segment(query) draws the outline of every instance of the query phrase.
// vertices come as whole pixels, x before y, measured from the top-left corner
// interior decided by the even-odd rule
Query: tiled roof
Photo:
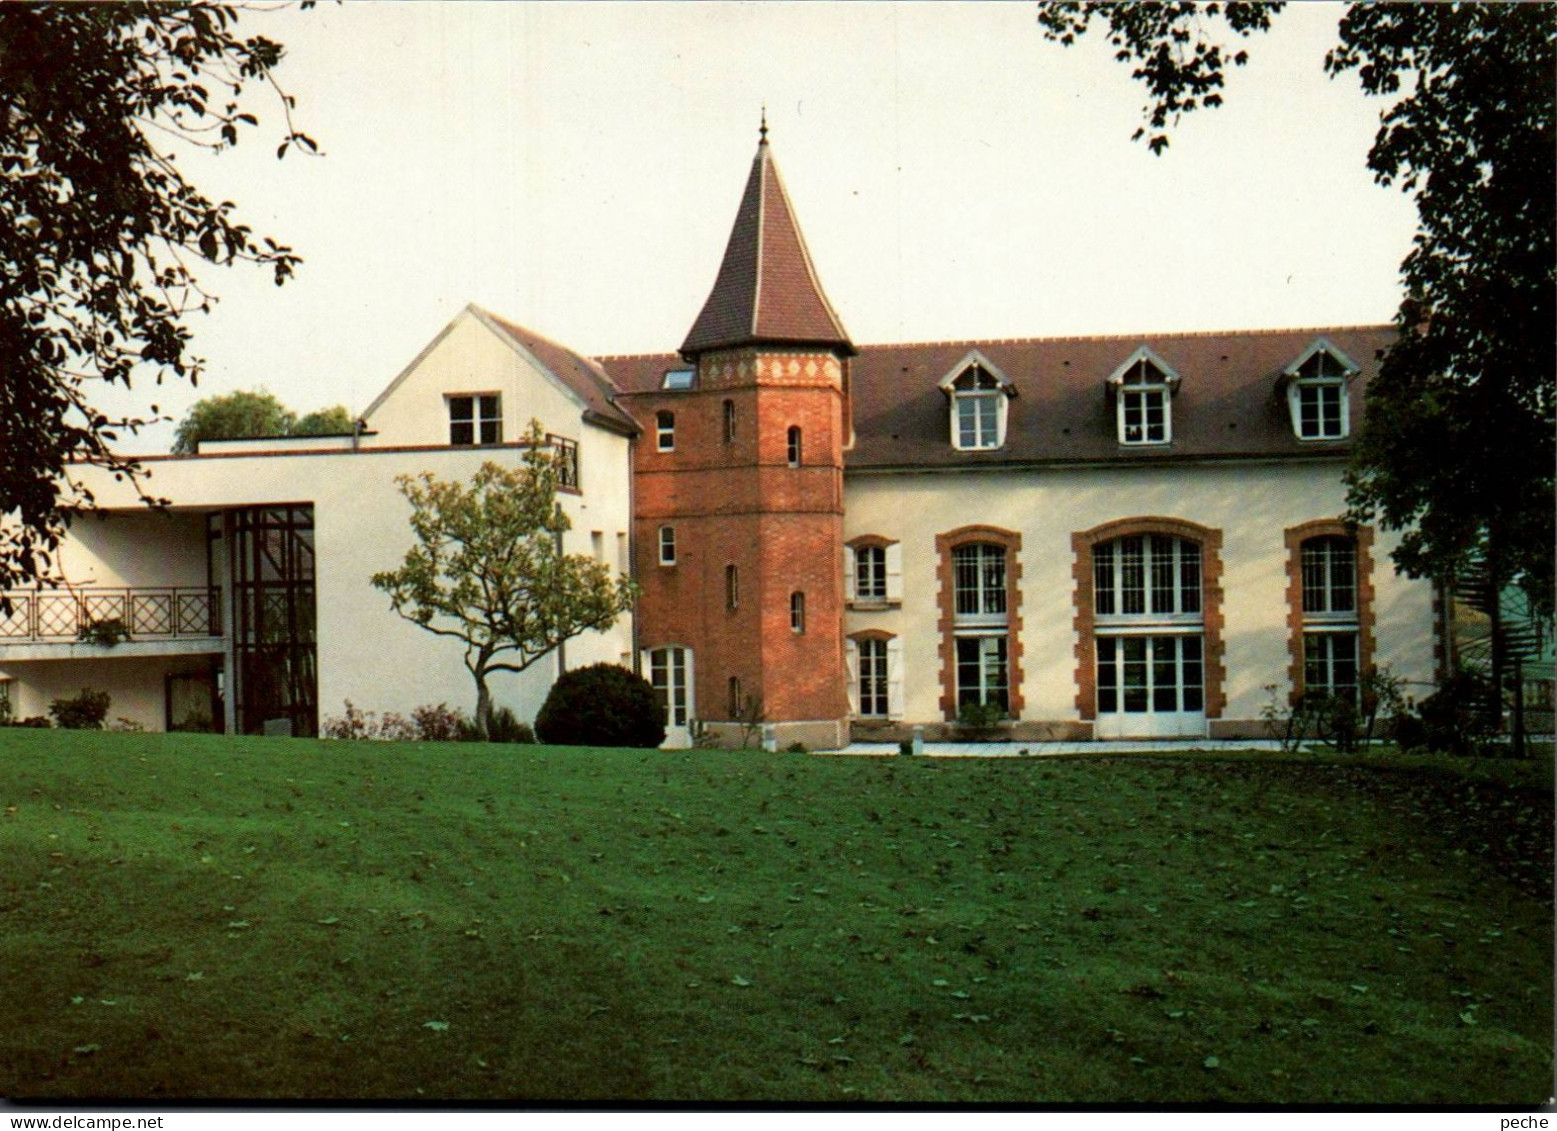
[[[1367,381],[1378,371],[1378,353],[1393,341],[1395,331],[1386,326],[1242,332],[944,342],[859,347],[850,369],[856,444],[846,455],[847,468],[950,468],[989,465],[1160,461],[1164,459],[1266,458],[1343,452],[1347,442],[1299,441],[1294,435],[1284,395],[1283,372],[1316,341],[1323,338],[1356,364],[1361,372],[1350,384],[1350,417],[1353,433],[1361,424]],[[1008,408],[1006,444],[995,451],[963,452],[951,447],[949,400],[937,384],[974,349],[1000,369],[1016,390]],[[1105,382],[1140,346],[1147,346],[1182,378],[1171,404],[1172,443],[1158,446],[1123,446],[1118,443],[1114,402]],[[674,354],[602,358],[599,362],[624,394],[657,391],[665,370],[682,364]]]
[[[578,354],[554,341],[487,311],[476,308],[478,313],[530,354],[585,402],[585,417],[605,427],[631,435],[637,431],[637,426],[630,416],[615,404],[615,397],[619,391],[608,374],[598,362]]]
[[[758,147],[725,253],[711,292],[680,350],[688,358],[702,351],[759,342],[826,345],[851,350],[847,333],[824,295],[766,138]]]

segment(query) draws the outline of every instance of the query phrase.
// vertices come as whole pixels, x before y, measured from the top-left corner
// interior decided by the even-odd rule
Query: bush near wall
[[[110,693],[83,688],[78,696],[53,700],[48,711],[61,729],[102,730],[111,702]]]
[[[541,742],[551,744],[649,748],[658,747],[665,739],[664,710],[648,681],[617,664],[601,663],[565,672],[553,686],[536,719],[535,732]]]

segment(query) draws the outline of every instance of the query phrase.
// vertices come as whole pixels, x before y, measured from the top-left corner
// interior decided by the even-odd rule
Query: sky
[[[1329,80],[1321,61],[1335,39],[1339,4],[1291,4],[1228,80],[1225,106],[1185,117],[1160,158],[1132,138],[1146,95],[1096,31],[1069,49],[1044,40],[1033,3],[820,3],[352,3],[245,13],[238,28],[285,44],[278,80],[297,100],[293,121],[318,141],[323,156],[274,155],[282,133],[280,107],[261,90],[249,106],[261,121],[225,154],[184,154],[185,175],[215,199],[235,201],[239,219],[303,255],[297,277],[278,289],[264,270],[241,266],[207,273],[219,305],[193,320],[194,353],[207,363],[199,385],[138,383],[130,403],[178,418],[199,396],[265,387],[299,413],[340,403],[357,414],[470,301],[589,355],[675,351],[711,288],[767,110],[770,142],[825,290],[856,344],[1387,323],[1399,302],[1398,270],[1415,228],[1410,197],[1375,183],[1364,162],[1384,104],[1363,96],[1353,75]],[[155,453],[171,443],[172,423],[145,430],[124,448]]]

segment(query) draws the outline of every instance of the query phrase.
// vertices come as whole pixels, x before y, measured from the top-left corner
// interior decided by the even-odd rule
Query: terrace
[[[0,658],[11,660],[70,658],[101,654],[108,649],[123,648],[126,655],[168,655],[218,651],[222,650],[221,589],[216,587],[142,586],[132,587],[74,586],[57,589],[12,590],[4,594],[10,609],[0,608]]]

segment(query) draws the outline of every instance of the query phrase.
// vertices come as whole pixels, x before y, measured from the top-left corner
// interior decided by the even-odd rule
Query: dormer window
[[[1004,445],[1008,400],[1015,395],[1015,389],[1001,371],[975,351],[966,358],[939,383],[950,400],[950,428],[953,447],[961,451],[996,450]]]
[[[1345,439],[1349,433],[1349,406],[1348,383],[1358,371],[1358,367],[1326,341],[1317,342],[1282,374],[1288,380],[1287,397],[1294,433],[1299,440],[1316,441]]]
[[[1142,348],[1108,378],[1108,385],[1115,395],[1118,443],[1129,446],[1160,445],[1171,443],[1171,398],[1180,381],[1178,374],[1146,347]]]

